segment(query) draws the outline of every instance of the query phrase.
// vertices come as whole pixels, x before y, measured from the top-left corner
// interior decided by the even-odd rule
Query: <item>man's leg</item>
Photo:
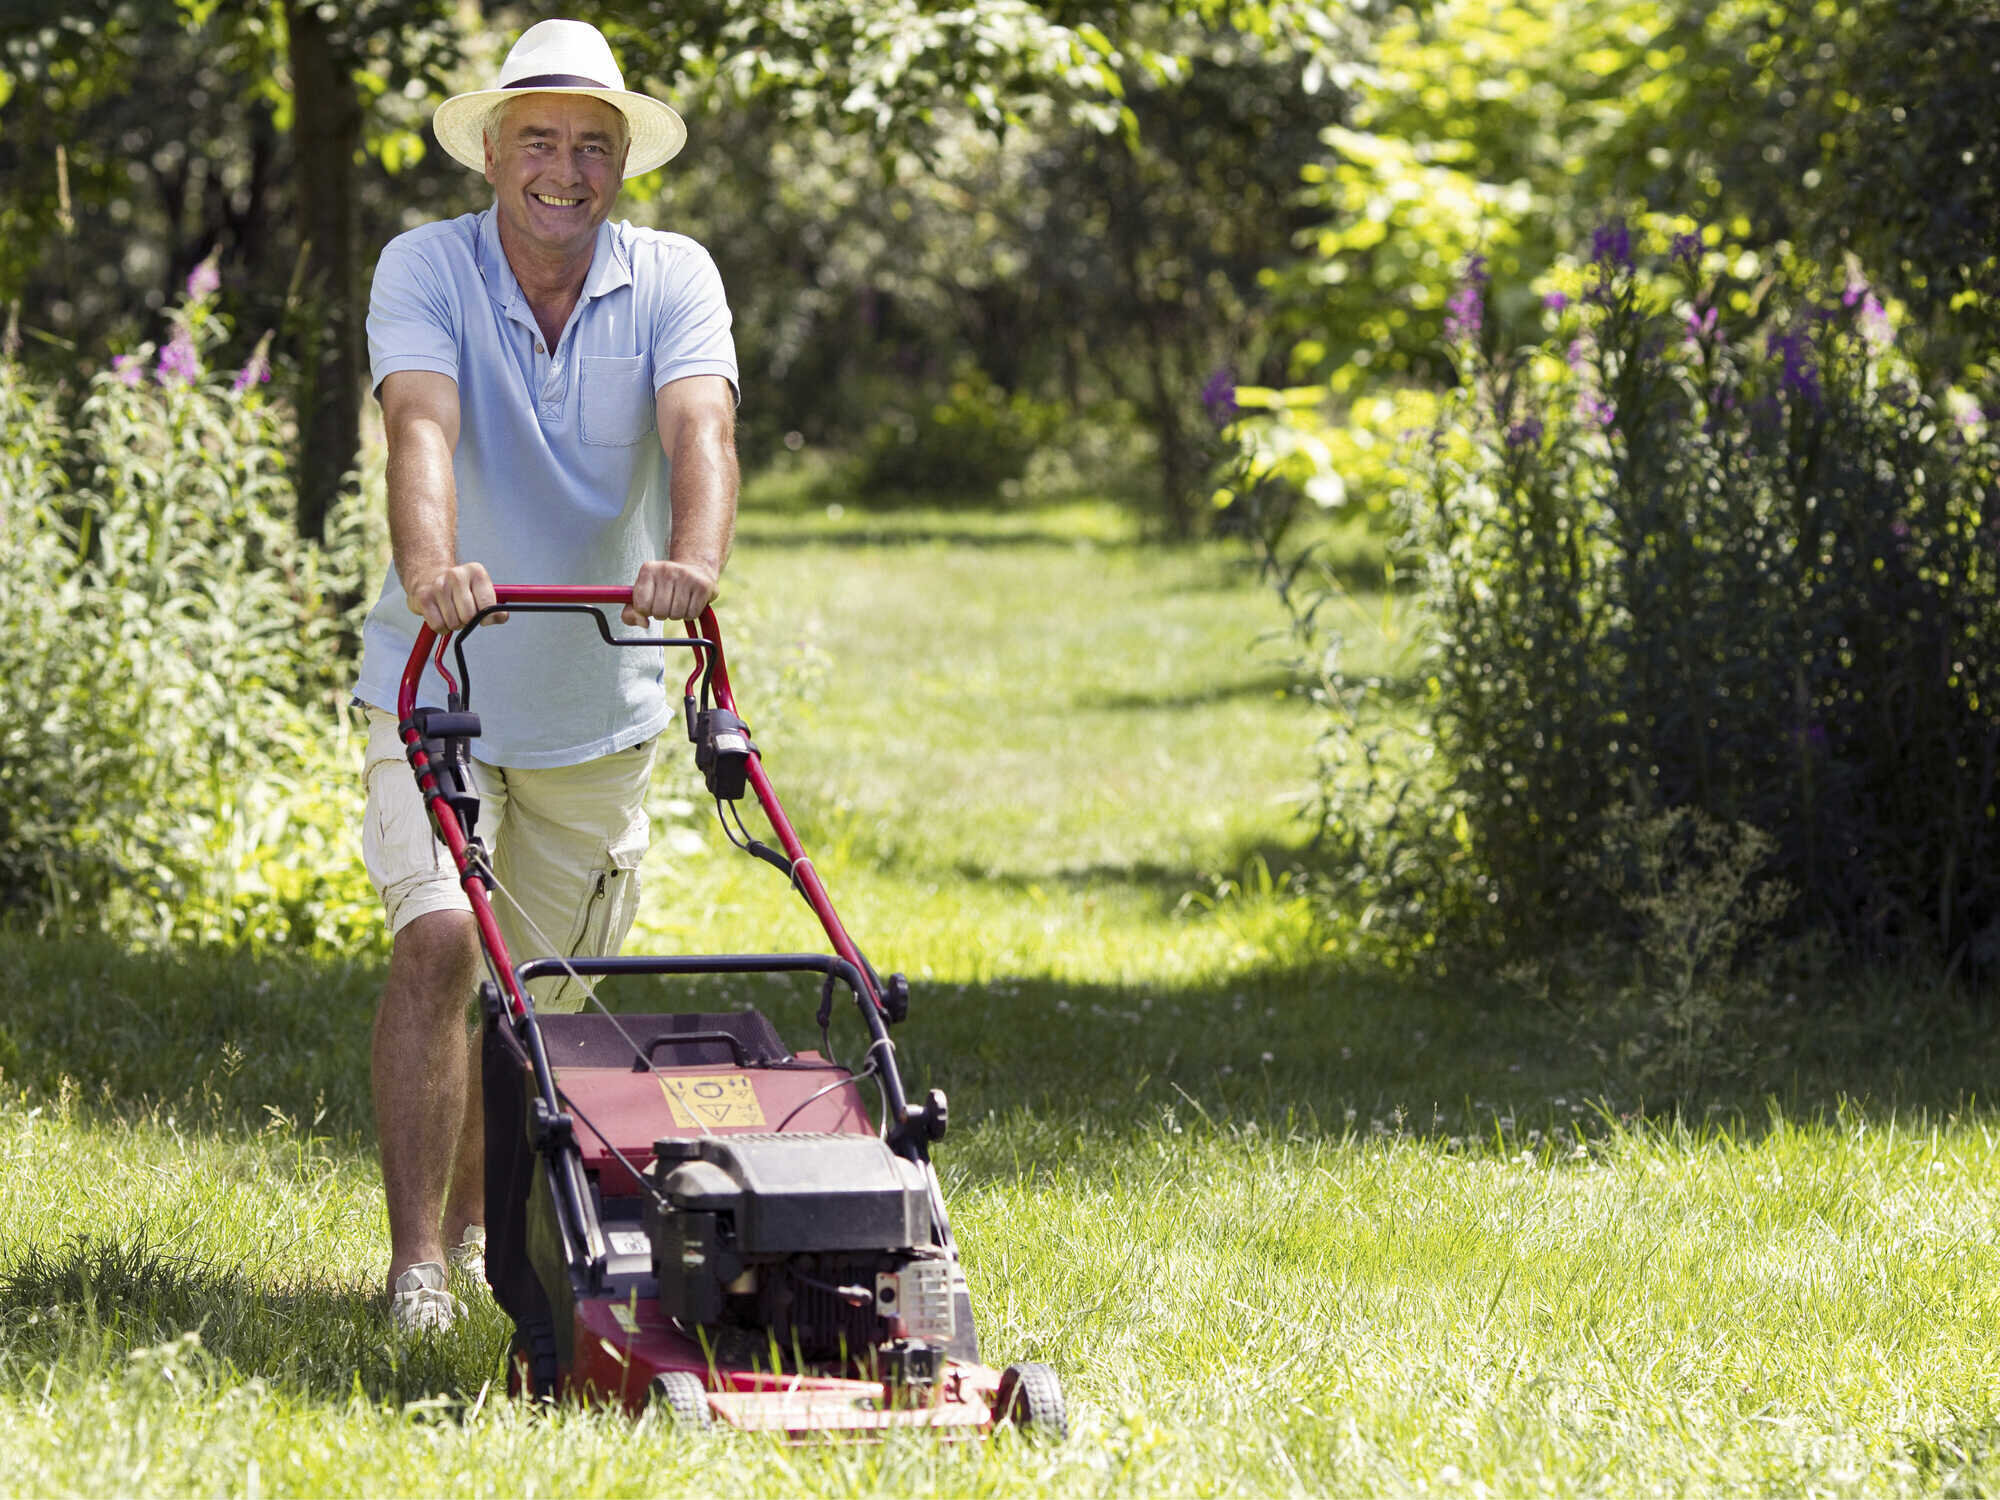
[[[466,1045],[465,1082],[461,1120],[448,1193],[445,1199],[442,1224],[442,1238],[447,1250],[464,1242],[468,1230],[484,1226],[484,1155],[481,1021],[475,1021]]]
[[[445,1261],[446,1251],[483,1220],[483,1132],[476,1028],[468,1038],[467,1012],[481,968],[477,930],[452,861],[434,837],[391,715],[370,709],[366,777],[368,797],[363,839],[364,857],[394,934],[389,974],[376,1016],[371,1065],[392,1246],[389,1285],[415,1263]],[[473,779],[481,800],[480,829],[489,840],[500,837],[508,803],[505,774],[474,762]]]
[[[477,1110],[476,1074],[468,1068],[464,1011],[478,972],[477,930],[469,913],[441,910],[417,917],[397,934],[374,1030],[372,1056],[373,1087],[392,1248],[388,1284],[415,1264],[444,1261],[446,1241],[455,1244],[470,1220],[440,1224],[449,1189],[457,1180],[454,1162],[466,1156],[465,1123]],[[474,1134],[471,1153],[477,1158],[484,1143]]]

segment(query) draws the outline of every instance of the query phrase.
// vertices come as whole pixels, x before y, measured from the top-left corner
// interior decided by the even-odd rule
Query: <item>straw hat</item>
[[[606,39],[595,26],[572,20],[545,20],[525,30],[506,57],[495,88],[458,94],[438,105],[431,122],[440,144],[451,157],[475,171],[485,171],[483,131],[488,114],[500,102],[521,92],[572,94],[602,99],[623,113],[631,134],[624,175],[627,179],[658,167],[680,152],[687,136],[683,120],[670,106],[649,96],[624,89],[622,76]]]

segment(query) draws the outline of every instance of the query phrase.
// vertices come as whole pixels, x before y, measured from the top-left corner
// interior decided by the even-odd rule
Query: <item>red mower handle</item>
[[[495,585],[496,604],[481,610],[464,628],[440,635],[426,622],[418,632],[400,684],[397,706],[399,731],[436,830],[457,865],[488,953],[495,958],[509,990],[510,1007],[518,1019],[527,1007],[487,900],[484,875],[461,823],[431,762],[417,718],[418,687],[428,660],[444,679],[451,694],[451,710],[471,707],[460,698],[461,686],[444,663],[450,647],[494,613],[521,607],[594,613],[601,637],[613,645],[685,646],[696,659],[683,691],[690,703],[700,681],[704,697],[732,715],[739,712],[731,689],[718,623],[712,608],[704,608],[698,621],[683,622],[686,637],[614,637],[598,606],[627,606],[633,597],[631,587]],[[879,1008],[883,999],[871,970],[844,928],[819,877],[788,820],[752,743],[748,748],[746,778],[782,847],[786,873],[812,908],[837,955],[855,967],[870,1003]]]
[[[479,611],[463,629],[440,636],[426,621],[421,625],[399,687],[397,713],[399,721],[408,719],[415,709],[419,683],[427,657],[431,657],[451,692],[458,692],[458,684],[443,660],[455,636],[461,637],[490,616],[516,605],[569,607],[624,606],[631,602],[632,588],[604,586],[495,585],[496,603]],[[706,664],[712,667],[712,686],[723,706],[734,711],[722,649],[719,627],[712,608],[704,608],[698,621],[682,621],[687,637],[669,641],[658,637],[662,644],[685,644],[696,651],[696,673],[689,678],[690,688]],[[599,615],[600,629],[608,641],[613,640]]]

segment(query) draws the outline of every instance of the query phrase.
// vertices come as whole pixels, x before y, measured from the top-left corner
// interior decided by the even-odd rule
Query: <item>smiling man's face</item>
[[[609,214],[621,183],[629,135],[622,114],[608,103],[588,96],[536,93],[505,103],[485,132],[485,177],[496,189],[504,243],[511,253],[527,252],[539,259],[569,260],[589,255],[597,228]]]

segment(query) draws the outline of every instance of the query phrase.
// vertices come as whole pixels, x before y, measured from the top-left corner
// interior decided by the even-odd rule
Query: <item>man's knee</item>
[[[383,1005],[401,1008],[416,1007],[444,1014],[454,1013],[466,1004],[478,972],[479,945],[476,923],[468,911],[439,910],[414,918],[395,935]]]

